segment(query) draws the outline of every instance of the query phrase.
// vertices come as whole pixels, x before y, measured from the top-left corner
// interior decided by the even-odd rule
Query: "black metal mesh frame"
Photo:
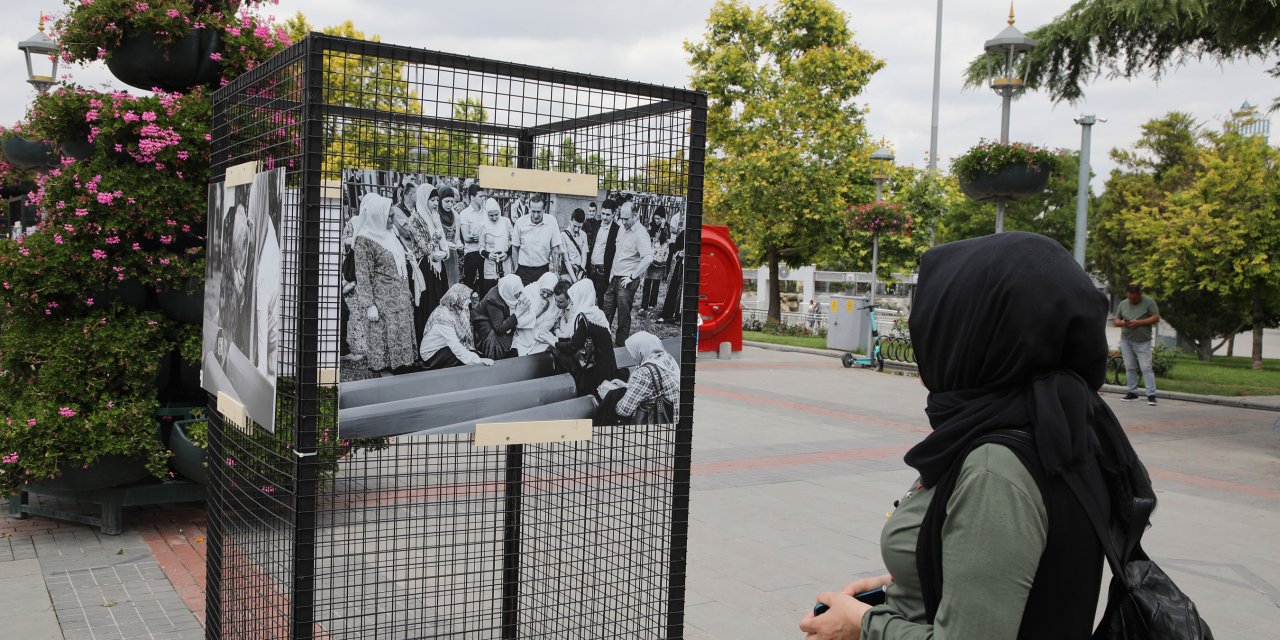
[[[211,412],[207,621],[208,638],[680,638],[683,629],[706,99],[696,92],[377,43],[314,34],[214,93],[212,154],[215,183],[229,167],[253,160],[287,171],[282,237],[282,343],[274,434],[255,424],[245,432]],[[679,424],[599,428],[590,442],[478,448],[465,436],[400,437],[389,441],[347,442],[337,440],[336,388],[322,383],[340,365],[336,242],[343,220],[332,189],[342,168],[368,168],[461,177],[473,176],[477,164],[501,164],[600,173],[602,185],[686,198]],[[488,113],[481,122],[459,100],[478,99]],[[586,166],[564,161],[580,151]],[[574,154],[564,151],[565,136],[572,136]]]

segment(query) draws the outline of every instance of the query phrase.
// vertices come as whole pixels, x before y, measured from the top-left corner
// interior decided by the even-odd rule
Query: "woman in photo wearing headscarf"
[[[670,275],[663,303],[656,322],[661,323],[680,324],[683,301],[683,272],[685,231],[682,227],[670,246],[673,253],[670,262]]]
[[[343,360],[359,360],[364,358],[367,347],[367,319],[365,315],[366,310],[358,305],[356,293],[356,273],[354,253],[353,249],[356,232],[361,222],[355,207],[343,207],[352,214],[344,224],[342,232],[342,248],[341,269],[343,282],[342,297],[342,326],[345,332],[343,336],[342,355]]]
[[[392,225],[390,199],[375,193],[364,195],[360,208],[360,223],[353,246],[355,262],[357,308],[363,308],[368,323],[366,361],[372,371],[392,370],[412,365],[417,355],[413,319],[413,306],[410,296],[408,254]]]
[[[558,280],[556,274],[548,272],[522,289],[522,300],[528,301],[525,311],[518,315],[516,330],[513,341],[513,347],[519,356],[531,355],[547,350],[549,344],[538,338],[553,331],[560,314],[552,299],[553,292]]]
[[[444,267],[447,280],[450,286],[461,282],[460,262],[464,247],[459,230],[458,219],[454,207],[457,201],[456,192],[449,186],[438,185],[436,189],[438,201],[435,213],[440,224],[444,238],[444,244],[448,254],[444,261]]]
[[[642,331],[628,337],[625,343],[626,350],[636,362],[625,382],[619,379],[608,381],[601,387],[604,397],[595,419],[597,425],[605,425],[626,423],[645,424],[653,423],[656,416],[667,414],[671,421],[675,421],[679,399],[680,368],[678,362],[665,350],[660,339],[651,333]]]
[[[572,285],[568,291],[569,303],[568,316],[571,329],[569,335],[562,335],[559,341],[552,347],[558,370],[571,373],[575,381],[578,395],[583,396],[595,393],[602,382],[615,378],[618,374],[613,347],[613,338],[607,318],[596,302],[594,286],[590,280],[584,279]]]
[[[517,356],[513,343],[519,314],[523,313],[530,305],[530,301],[524,299],[522,293],[523,286],[518,276],[509,274],[500,279],[495,287],[488,292],[471,314],[472,325],[477,346],[483,356],[496,360]]]
[[[471,322],[471,310],[478,302],[478,298],[470,288],[460,283],[452,286],[441,299],[439,304],[428,319],[420,347],[420,355],[426,369],[432,370],[458,366],[479,364],[488,366],[494,363],[493,359],[484,357],[476,352]]]
[[[1137,507],[1156,504],[1149,478],[1116,417],[1096,392],[1103,382],[1108,351],[1105,323],[1109,305],[1086,274],[1057,242],[1035,234],[1013,232],[945,244],[929,250],[921,259],[919,281],[909,325],[921,381],[929,391],[925,412],[933,431],[907,453],[904,461],[920,473],[883,526],[880,546],[887,573],[817,596],[830,610],[801,620],[800,630],[818,637],[881,639],[937,637],[964,638],[1090,638],[1092,633],[1103,570],[1103,552],[1084,505],[1104,520],[1146,526],[1148,513]],[[852,594],[884,587],[887,601],[873,608],[853,598]]]
[[[654,212],[648,224],[650,237],[653,249],[653,256],[652,261],[647,269],[642,289],[640,310],[648,310],[658,306],[661,284],[666,279],[669,261],[671,237],[665,207],[658,206]]]
[[[438,206],[438,194],[435,189],[425,185],[416,190],[411,214],[405,227],[412,241],[414,249],[411,256],[423,278],[423,287],[418,292],[415,313],[415,335],[420,335],[428,319],[449,287],[443,263],[449,253],[445,249],[443,230],[440,226],[438,216],[432,213]]]

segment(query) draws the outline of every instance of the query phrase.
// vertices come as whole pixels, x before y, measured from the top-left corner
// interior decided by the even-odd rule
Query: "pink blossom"
[[[95,248],[92,253],[93,259],[98,260],[106,259],[107,255],[103,250],[99,248]]]
[[[178,151],[176,155],[178,159],[183,160],[187,160],[189,157],[189,152],[184,150],[182,151]]]
[[[59,414],[63,417],[74,417],[76,414],[76,412],[70,408],[64,406],[59,409]]]
[[[81,217],[87,216],[89,212],[84,208],[77,208],[74,212],[76,216]]]
[[[16,464],[19,460],[20,457],[18,452],[11,452],[13,453],[3,456],[0,460],[5,464]]]
[[[170,9],[165,13],[171,18],[177,18],[181,16],[180,12],[175,9]]]
[[[220,53],[210,53],[210,59],[214,61],[221,61],[222,57]]]
[[[31,418],[27,420],[27,425],[30,426],[36,426],[37,422],[36,418]]]
[[[136,2],[135,7],[136,11],[141,12],[148,10],[149,6],[147,2]]]
[[[154,111],[146,111],[141,114],[141,119],[146,122],[154,122],[156,119],[156,115]]]
[[[109,400],[106,404],[107,408],[113,408],[115,407],[115,403]],[[103,320],[105,321],[105,317]]]
[[[55,244],[62,245],[63,243],[63,239],[61,235],[59,234],[55,234],[54,238]]]
[[[95,303],[94,298],[91,297],[86,299],[86,305],[89,306],[93,306]]]

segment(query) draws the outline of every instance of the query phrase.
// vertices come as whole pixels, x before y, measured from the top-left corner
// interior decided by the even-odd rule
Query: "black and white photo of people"
[[[274,429],[276,377],[278,372],[281,310],[280,306],[281,254],[280,232],[285,173],[282,168],[255,175],[250,183],[229,187],[219,184],[210,185],[209,219],[203,335],[202,387],[213,394],[224,393],[243,405],[248,418],[270,430]]]
[[[486,188],[473,179],[348,168],[342,175],[342,353],[340,398],[348,387],[364,389],[409,373],[421,381],[424,397],[445,376],[462,376],[499,394],[512,379],[564,376],[570,398],[592,400],[597,424],[621,424],[639,420],[673,422],[679,394],[679,350],[685,199],[640,192],[601,191],[596,198]],[[421,432],[442,425],[416,423],[399,429],[399,433]],[[513,400],[494,407],[521,410]],[[344,437],[365,437],[373,433],[348,434],[342,426]],[[508,366],[508,360],[537,359]],[[466,392],[445,384],[452,394]],[[411,415],[435,415],[425,409]]]

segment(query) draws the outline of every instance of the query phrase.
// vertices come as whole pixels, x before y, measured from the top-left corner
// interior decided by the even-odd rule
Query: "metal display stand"
[[[214,93],[211,176],[216,184],[229,168],[255,161],[262,170],[285,166],[280,374],[274,432],[253,424],[239,429],[211,411],[206,638],[317,638],[618,639],[683,637],[698,279],[707,98],[698,92],[405,47],[314,34]],[[678,423],[596,428],[590,441],[474,446],[468,433],[429,433],[348,442],[338,422],[340,353],[339,235],[344,222],[339,178],[343,169],[367,169],[469,179],[481,164],[598,175],[601,190],[652,193],[679,199],[685,208],[683,311],[678,350],[682,367]]]

